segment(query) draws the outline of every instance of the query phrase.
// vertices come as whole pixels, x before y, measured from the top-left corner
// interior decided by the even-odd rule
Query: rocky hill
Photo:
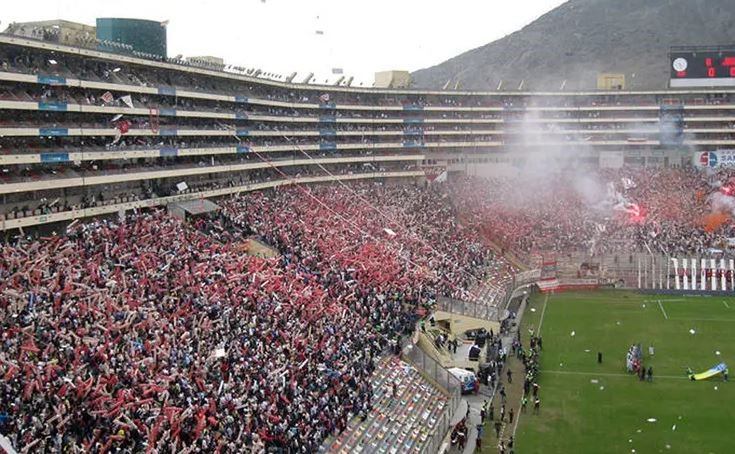
[[[502,90],[517,90],[522,80],[524,89],[539,90],[558,90],[566,79],[565,90],[586,89],[595,88],[598,72],[625,73],[629,89],[666,88],[669,75],[668,51],[671,46],[690,45],[735,45],[735,0],[571,0],[546,14],[522,29],[491,43],[464,53],[440,64],[413,73],[414,85],[421,88],[441,88],[450,80],[452,89],[459,80],[459,89],[496,90],[502,79]]]

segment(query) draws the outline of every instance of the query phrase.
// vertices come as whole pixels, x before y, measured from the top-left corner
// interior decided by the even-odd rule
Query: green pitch
[[[735,371],[735,298],[708,297],[657,296],[617,291],[536,295],[524,314],[523,325],[524,344],[528,345],[528,328],[540,329],[543,340],[540,380],[541,415],[534,415],[529,411],[521,416],[516,434],[516,453],[730,453],[735,452],[735,438],[732,433],[735,416],[735,382],[724,383],[721,375],[705,381],[690,382],[685,375],[686,368],[691,367],[695,373],[702,372],[723,361]],[[625,372],[625,353],[633,343],[640,343],[644,353],[644,366],[653,366],[654,379],[651,384]],[[603,364],[597,364],[597,351],[603,352]],[[654,357],[647,354],[651,344],[655,349]]]

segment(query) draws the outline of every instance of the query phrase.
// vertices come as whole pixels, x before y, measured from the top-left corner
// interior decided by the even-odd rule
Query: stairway
[[[373,401],[373,410],[364,422],[360,422],[359,418],[355,418],[344,432],[336,437],[329,437],[319,451],[344,454],[353,453],[421,453],[430,438],[448,404],[448,397],[422,377],[416,369],[395,357],[382,359],[375,372],[373,379],[374,394]],[[397,398],[393,400],[391,384],[398,380],[398,391]]]

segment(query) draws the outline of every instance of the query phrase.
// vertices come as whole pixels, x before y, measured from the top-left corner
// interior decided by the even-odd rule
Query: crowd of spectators
[[[449,188],[456,205],[463,207],[466,221],[502,247],[524,256],[537,252],[561,252],[584,251],[595,253],[630,251],[648,251],[667,254],[684,253],[705,254],[714,250],[724,250],[732,247],[729,238],[735,237],[735,229],[731,220],[735,203],[732,179],[735,173],[726,169],[706,172],[695,168],[659,168],[625,167],[621,169],[605,169],[597,171],[564,171],[513,177],[467,178]]]
[[[353,416],[363,415],[372,408],[370,377],[378,355],[399,349],[402,336],[411,332],[418,318],[442,293],[469,299],[467,287],[484,276],[484,268],[498,259],[457,222],[447,194],[433,188],[363,184],[353,186],[291,187],[239,196],[225,201],[221,213],[189,225],[159,212],[133,214],[124,220],[102,220],[70,226],[66,235],[30,240],[22,236],[2,246],[0,257],[0,317],[2,349],[0,353],[0,430],[16,446],[27,451],[156,452],[173,451],[241,452],[243,446],[255,453],[276,447],[286,452],[314,452],[325,437],[343,429]],[[262,259],[245,255],[243,244],[254,234],[281,252],[278,258]]]
[[[466,290],[484,279],[488,270],[494,268],[498,261],[505,263],[476,239],[476,234],[459,223],[444,190],[411,185],[379,185],[366,183],[353,185],[337,190],[332,186],[313,187],[306,196],[301,187],[275,193],[258,193],[247,199],[235,199],[236,206],[226,205],[226,210],[241,212],[235,220],[250,225],[254,233],[265,238],[272,245],[295,238],[305,242],[300,248],[303,252],[318,250],[330,257],[333,262],[354,269],[358,276],[367,276],[381,282],[387,279],[398,279],[405,291],[417,292],[439,289],[441,295],[463,299],[469,297]],[[354,229],[359,229],[362,235],[376,240],[363,247],[354,243]],[[339,221],[345,218],[350,220],[349,229]],[[419,299],[435,299],[436,292]],[[311,225],[298,221],[306,218],[313,220]],[[367,204],[375,209],[366,209]]]

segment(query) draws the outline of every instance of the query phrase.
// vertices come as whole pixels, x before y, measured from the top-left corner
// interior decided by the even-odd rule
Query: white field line
[[[667,314],[665,310],[664,309],[662,302],[659,299],[658,304],[666,320],[668,320],[669,319]]]
[[[519,422],[522,414],[521,410],[521,406],[523,395],[519,401],[517,416],[516,415],[512,432],[512,436],[515,438],[516,433]],[[546,294],[538,327],[537,336],[540,336],[541,332],[542,325],[548,300],[548,294]]]
[[[537,336],[540,336],[541,332],[542,325],[544,318],[546,308],[548,300],[548,294],[545,295],[544,305],[542,309],[542,311],[537,332]]]
[[[685,299],[660,299],[656,300],[646,300],[642,301],[645,303],[662,302],[681,302],[688,301]]]
[[[634,374],[616,373],[608,373],[586,372],[567,371],[549,370],[545,370],[541,372],[543,373],[565,375],[582,375],[594,377],[596,376],[615,377],[626,377],[637,378]],[[676,379],[689,380],[689,378],[685,376],[657,375],[654,375],[654,379],[658,378],[671,379]]]
[[[730,309],[730,308],[729,304],[725,301],[724,300],[722,301],[723,305],[725,305],[726,308]]]
[[[702,322],[735,322],[735,319],[731,319],[711,318],[670,318],[669,320],[683,321]]]

